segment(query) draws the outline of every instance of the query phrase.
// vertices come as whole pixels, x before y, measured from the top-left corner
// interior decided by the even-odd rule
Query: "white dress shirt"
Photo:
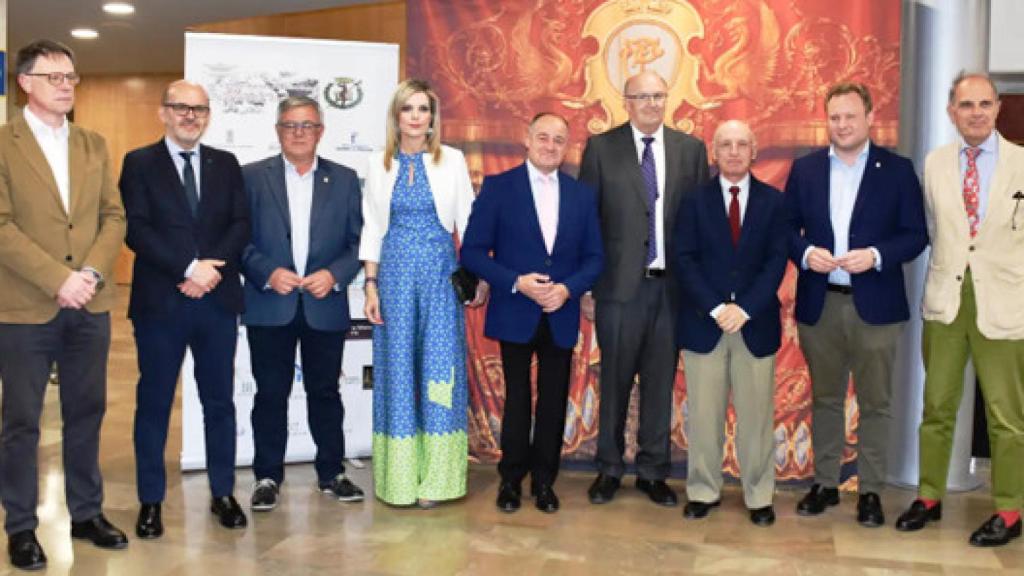
[[[68,141],[69,137],[69,124],[65,116],[62,121],[62,125],[58,128],[53,128],[46,124],[33,113],[27,105],[23,109],[23,115],[50,167],[56,183],[62,203],[66,213],[70,214],[70,186]]]
[[[546,247],[549,255],[552,253],[556,235],[559,218],[559,211],[560,191],[557,169],[545,175],[527,159],[526,163],[534,204]]]
[[[318,162],[315,157],[311,167],[304,175],[300,175],[295,166],[282,156],[284,164],[285,180],[291,231],[291,245],[295,271],[300,276],[305,276],[310,242],[310,229],[312,205],[314,186],[314,174],[317,168]]]
[[[642,163],[643,154],[645,146],[643,141],[644,137],[650,136],[655,137],[651,145],[656,171],[658,196],[655,206],[655,220],[657,256],[649,265],[648,268],[659,269],[665,269],[666,265],[665,251],[664,210],[665,186],[665,167],[664,126],[662,125],[652,134],[645,134],[631,124],[637,155],[638,164]]]

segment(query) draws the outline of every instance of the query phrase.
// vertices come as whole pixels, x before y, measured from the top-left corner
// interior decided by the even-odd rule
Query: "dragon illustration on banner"
[[[706,139],[723,120],[741,117],[753,127],[759,142],[759,158],[753,169],[759,178],[782,188],[793,158],[828,143],[822,97],[832,82],[857,80],[869,86],[875,102],[874,143],[895,146],[898,128],[900,3],[824,3],[808,0],[523,0],[496,3],[483,0],[407,0],[410,75],[430,79],[441,98],[444,140],[465,150],[474,183],[479,185],[484,175],[506,170],[522,161],[524,128],[536,111],[558,111],[569,120],[571,143],[564,170],[574,173],[587,137],[627,121],[621,91],[625,78],[651,68],[667,79],[666,124]],[[807,369],[797,342],[793,305],[795,274],[791,267],[778,291],[783,305],[783,344],[777,356],[775,411],[776,468],[780,480],[799,480],[812,476],[810,390]],[[470,310],[466,317],[470,351],[470,447],[473,457],[488,462],[498,459],[504,388],[498,344],[483,337],[483,310]],[[563,451],[566,461],[592,461],[596,445],[600,353],[592,325],[581,319],[581,335],[575,351]],[[677,376],[672,437],[674,462],[685,462],[686,385],[681,364]],[[725,471],[739,473],[732,440],[736,420],[729,410]],[[856,442],[857,408],[851,391],[847,409],[847,444]],[[636,410],[631,406],[626,445],[635,443]],[[849,448],[844,460],[855,463],[855,450]]]

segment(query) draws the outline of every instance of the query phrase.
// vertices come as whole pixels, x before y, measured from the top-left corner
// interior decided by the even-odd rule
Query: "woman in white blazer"
[[[426,507],[465,495],[467,460],[467,401],[466,348],[463,312],[449,278],[457,267],[454,234],[464,234],[474,195],[463,153],[440,143],[440,110],[437,96],[425,81],[409,79],[399,85],[389,107],[385,150],[370,157],[363,203],[364,224],[359,252],[366,271],[366,316],[374,326],[373,464],[376,496],[388,504],[400,506],[417,504]],[[482,302],[483,288],[474,304]]]

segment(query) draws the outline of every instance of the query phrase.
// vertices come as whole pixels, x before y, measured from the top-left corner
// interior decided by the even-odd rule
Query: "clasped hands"
[[[178,288],[181,293],[190,298],[197,299],[201,298],[214,289],[222,279],[222,275],[218,269],[225,265],[224,260],[210,259],[197,260],[193,267],[191,276],[178,284]]]
[[[337,283],[333,275],[328,269],[321,269],[303,278],[295,272],[279,266],[273,271],[268,281],[270,288],[280,295],[287,295],[297,289],[309,292],[315,299],[322,299],[327,296]]]
[[[87,305],[95,295],[97,291],[97,279],[88,271],[81,270],[79,271],[72,271],[59,288],[56,297],[58,304],[61,308],[80,309]]]
[[[861,273],[870,269],[875,266],[875,252],[868,248],[851,250],[841,257],[834,257],[829,250],[819,247],[815,247],[807,254],[807,267],[816,272],[826,274],[837,269],[841,269],[851,274]]]
[[[568,289],[564,284],[552,282],[548,275],[537,273],[529,273],[518,276],[515,286],[516,290],[537,303],[545,313],[552,313],[559,309],[568,299],[570,295]]]

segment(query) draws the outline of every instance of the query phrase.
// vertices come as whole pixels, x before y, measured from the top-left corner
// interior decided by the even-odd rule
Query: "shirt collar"
[[[865,160],[868,154],[871,144],[870,138],[864,143],[863,147],[857,156],[855,164],[861,162]],[[834,159],[839,160],[839,159],[835,151],[834,145],[830,145],[828,155],[830,159]]]
[[[195,159],[198,159],[200,151],[200,145],[197,144],[193,149],[187,150],[178,145],[175,141],[168,136],[165,136],[164,141],[173,159],[174,158],[180,158],[179,153],[184,152],[193,152],[195,155]]]
[[[740,189],[740,195],[749,190],[750,184],[750,173],[748,172],[738,183],[733,183],[720,174],[719,175],[719,179],[722,190],[728,193],[730,186],[738,186]]]
[[[524,162],[526,163],[529,179],[533,181],[541,180],[551,178],[552,176],[556,177],[555,180],[557,183],[557,169],[548,174],[545,174],[538,168],[528,159]]]
[[[998,134],[996,130],[993,130],[989,137],[978,146],[985,154],[994,154],[997,152],[998,140]],[[966,149],[971,147],[964,140],[962,136],[958,136],[960,146],[959,147],[960,153],[963,154]]]
[[[634,140],[637,144],[640,152],[642,152],[643,148],[643,138],[649,136],[654,136],[654,143],[664,143],[664,124],[659,125],[658,129],[649,135],[642,132],[630,121],[630,126],[633,134]]]
[[[296,176],[300,178],[305,178],[310,177],[315,173],[318,168],[318,157],[314,156],[312,165],[309,171],[303,175],[299,175],[298,171],[294,164],[292,163],[282,154],[281,157],[284,164],[285,172]]]
[[[59,128],[54,128],[48,125],[32,112],[27,104],[23,109],[23,115],[30,128],[34,134],[43,133],[57,137],[62,139],[67,137],[69,133],[69,125],[66,115],[62,118],[62,124]]]

